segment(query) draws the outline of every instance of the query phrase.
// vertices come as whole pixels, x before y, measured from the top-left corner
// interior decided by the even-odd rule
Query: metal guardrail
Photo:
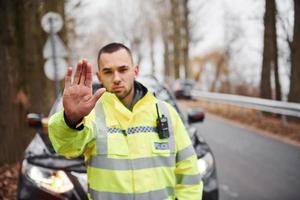
[[[212,101],[230,104],[258,110],[287,116],[300,117],[300,103],[293,103],[280,101],[270,100],[252,97],[248,97],[244,96],[219,93],[205,92],[197,90],[193,90],[191,95],[195,98],[199,98],[206,99]]]

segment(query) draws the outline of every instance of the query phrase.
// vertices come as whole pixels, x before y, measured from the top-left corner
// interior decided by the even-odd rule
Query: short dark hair
[[[104,46],[99,50],[97,58],[98,68],[100,67],[99,65],[99,61],[101,54],[106,53],[112,53],[117,51],[121,49],[125,49],[128,53],[131,58],[131,59],[133,62],[131,50],[126,46],[124,44],[120,43],[112,42],[114,43],[110,43]]]

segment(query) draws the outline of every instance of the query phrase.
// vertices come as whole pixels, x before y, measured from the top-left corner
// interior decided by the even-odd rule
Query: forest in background
[[[0,109],[2,113],[0,117],[0,127],[2,131],[0,162],[0,166],[7,163],[13,163],[19,160],[25,148],[34,135],[34,131],[28,128],[26,121],[26,113],[33,112],[47,114],[55,99],[54,83],[45,77],[43,67],[45,61],[42,56],[42,51],[47,35],[40,26],[41,17],[48,11],[53,11],[59,13],[63,16],[65,23],[64,29],[60,32],[60,36],[69,47],[69,62],[76,60],[80,53],[77,49],[86,50],[90,43],[95,43],[95,38],[101,39],[97,44],[104,44],[117,38],[130,46],[133,50],[136,62],[140,64],[144,58],[146,50],[152,67],[151,74],[157,74],[155,54],[158,37],[161,42],[163,79],[169,83],[179,78],[193,79],[199,82],[204,78],[206,67],[214,68],[210,72],[211,77],[208,91],[231,93],[246,95],[259,96],[263,98],[281,100],[283,99],[278,60],[282,52],[278,44],[279,40],[285,42],[288,47],[286,63],[290,83],[287,100],[291,102],[300,102],[300,2],[296,0],[290,1],[292,6],[289,12],[293,12],[293,24],[289,24],[278,12],[276,0],[266,0],[264,5],[263,26],[264,24],[261,69],[259,85],[253,85],[243,82],[244,77],[240,76],[238,81],[232,81],[231,74],[235,72],[232,63],[238,50],[234,46],[236,40],[243,36],[238,26],[227,31],[224,48],[210,51],[205,54],[191,57],[190,52],[194,45],[202,42],[202,35],[196,32],[196,27],[200,25],[197,14],[205,8],[205,1],[195,6],[192,0],[167,0],[137,1],[133,6],[125,10],[121,7],[99,11],[95,26],[100,27],[94,35],[81,34],[76,31],[78,20],[74,14],[84,10],[86,5],[84,0],[71,0],[67,1],[55,0],[0,0],[0,57],[1,67],[0,80],[2,87],[0,95]],[[238,17],[229,14],[224,16],[229,21],[238,21]],[[284,34],[278,34],[279,24]],[[124,4],[124,1],[120,0],[115,2]]]

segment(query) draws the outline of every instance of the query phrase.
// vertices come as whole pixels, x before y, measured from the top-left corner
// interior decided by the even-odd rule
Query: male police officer
[[[104,87],[92,94],[92,65],[85,60],[81,60],[78,64],[73,81],[71,80],[72,68],[69,68],[65,79],[65,87],[63,95],[63,104],[64,110],[53,115],[49,121],[49,135],[55,149],[58,153],[67,157],[74,157],[84,154],[86,159],[88,180],[89,198],[95,200],[111,200],[160,200],[165,199],[200,200],[202,196],[202,184],[197,166],[197,159],[187,132],[178,114],[172,106],[155,98],[143,85],[135,80],[139,71],[137,65],[133,65],[131,51],[121,43],[111,43],[100,49],[98,56],[98,69],[97,76]]]

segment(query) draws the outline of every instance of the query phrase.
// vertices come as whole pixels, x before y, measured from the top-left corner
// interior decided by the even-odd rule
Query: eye
[[[112,71],[108,70],[104,70],[103,73],[103,74],[107,75],[112,74]]]
[[[128,69],[128,67],[126,66],[121,66],[118,71],[121,73],[125,73]]]
[[[128,70],[126,69],[120,69],[120,72],[126,72]]]

